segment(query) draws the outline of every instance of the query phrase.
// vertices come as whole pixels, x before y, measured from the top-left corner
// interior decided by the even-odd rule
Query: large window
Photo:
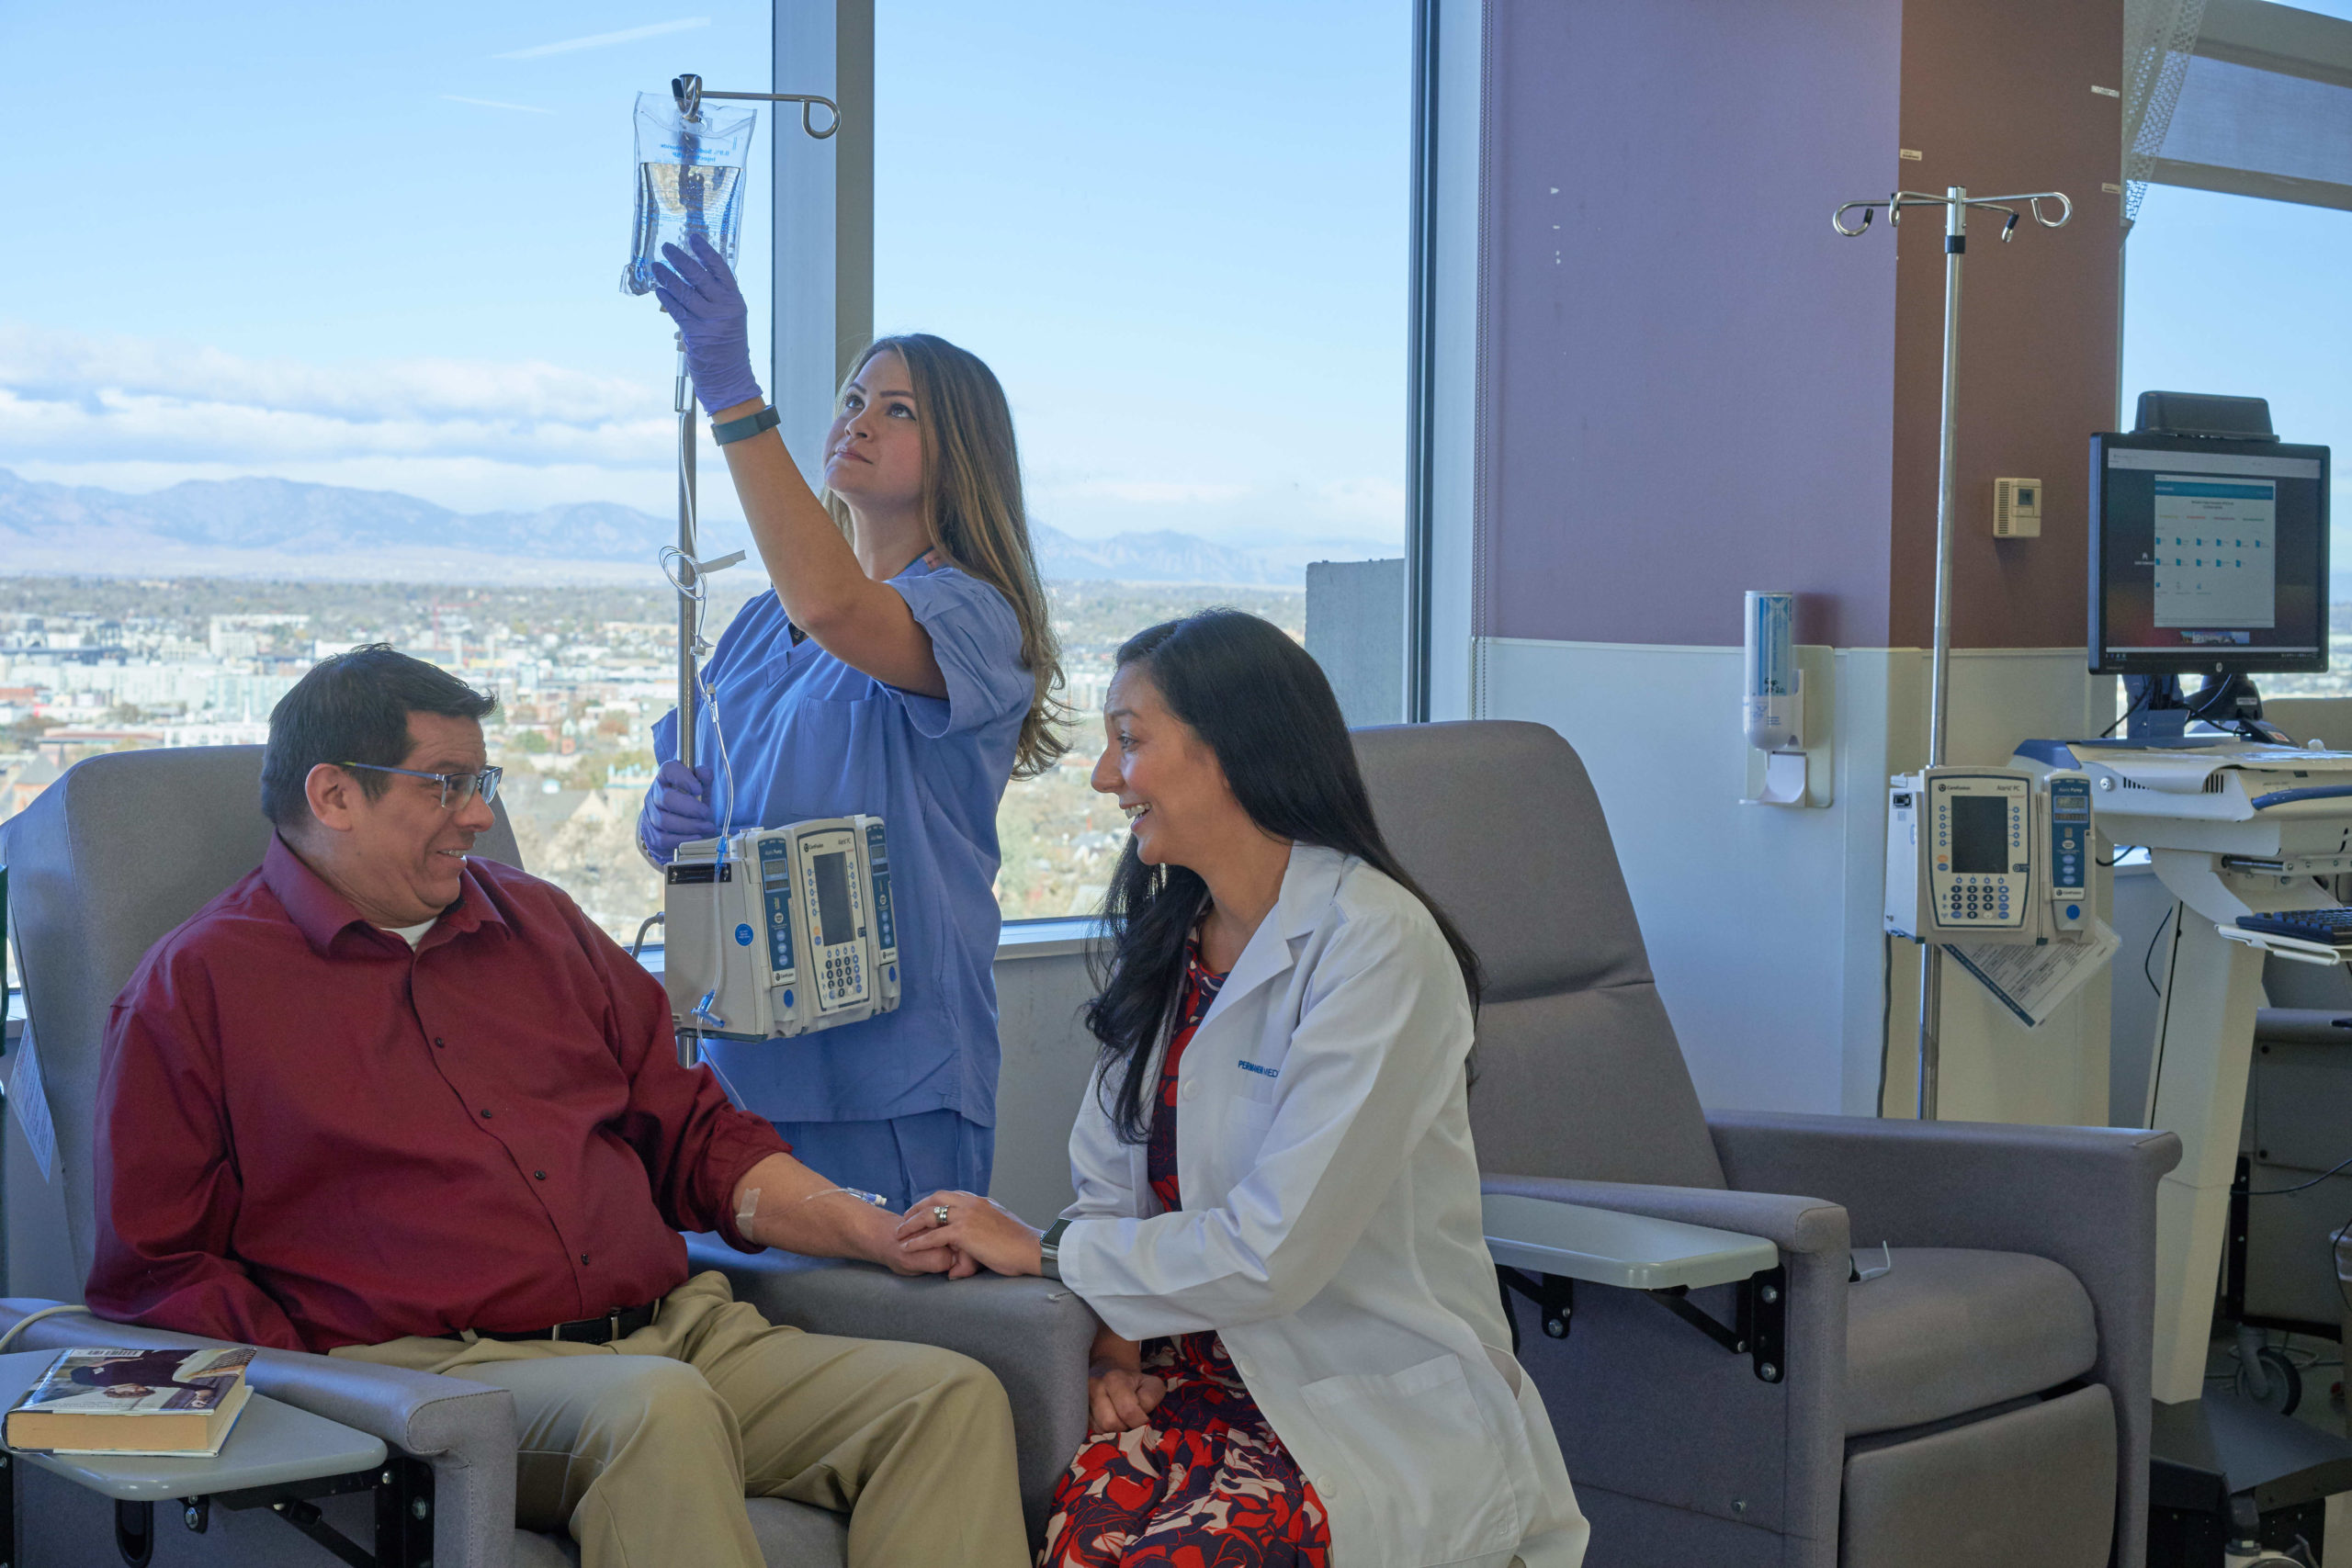
[[[981,355],[1006,384],[1023,446],[1028,503],[1081,726],[1062,768],[1009,790],[1001,817],[1000,905],[1013,919],[1091,911],[1126,833],[1118,813],[1085,784],[1101,749],[1100,703],[1118,643],[1154,622],[1212,604],[1236,604],[1307,636],[1307,564],[1399,557],[1403,539],[1411,18],[1405,0],[1300,0],[1130,7],[1030,0],[977,6],[945,0],[882,0],[876,39],[876,328],[934,332]]]
[[[2352,212],[2328,204],[2352,197],[2352,92],[2317,62],[2298,65],[2278,51],[2324,41],[2340,52],[2351,33],[2352,0],[2304,0],[2298,7],[2212,9],[2167,133],[2159,175],[2211,183],[2216,189],[2151,183],[2126,245],[2121,421],[2129,428],[2139,392],[2153,389],[2264,396],[2282,440],[2333,446],[2336,453],[2332,546],[2331,670],[2317,675],[2263,674],[2256,682],[2266,695],[2352,695],[2352,314],[2345,310],[2346,284],[2352,279]],[[2264,199],[2250,189],[2301,198]],[[2323,23],[2295,11],[2336,18]]]
[[[2352,457],[2352,390],[2342,367],[2352,359],[2352,321],[2344,307],[2352,212],[2164,186],[2150,186],[2128,245],[2122,416],[2128,429],[2140,390],[2165,389],[2263,396],[2269,400],[2274,427],[2284,440],[2333,446],[2337,457],[2332,510],[2331,670],[2320,675],[2261,675],[2256,682],[2266,695],[2352,695],[2352,491],[2346,465]]]
[[[649,761],[648,726],[672,705],[675,615],[652,558],[673,535],[670,334],[653,301],[617,288],[631,238],[633,96],[690,69],[718,88],[764,89],[772,59],[766,0],[718,0],[676,20],[608,4],[166,6],[92,1],[0,9],[0,113],[14,170],[74,167],[54,217],[17,226],[0,320],[0,818],[22,808],[63,767],[99,750],[259,741],[275,700],[317,655],[379,639],[446,665],[503,699],[489,738],[527,865],[566,886],[606,929],[625,937],[659,901],[659,883],[630,845]],[[769,288],[764,133],[748,175],[755,207],[742,269],[763,318]],[[713,532],[741,534],[724,479],[705,490]]]
[[[108,749],[259,741],[274,702],[319,655],[379,639],[442,663],[502,698],[488,732],[525,860],[624,939],[660,904],[659,882],[632,847],[654,721],[674,702],[674,603],[653,557],[673,536],[670,335],[651,299],[620,293],[633,193],[631,101],[688,70],[722,90],[769,86],[768,0],[721,0],[669,20],[607,5],[168,7],[94,1],[0,9],[0,114],[17,169],[75,165],[69,219],[19,225],[0,317],[0,818],[24,807],[67,765]],[[1314,0],[1143,7],[880,0],[876,24],[876,330],[933,330],[983,355],[1007,383],[1020,427],[1033,519],[1081,725],[1067,765],[1007,795],[1000,900],[1013,918],[1091,909],[1125,827],[1086,787],[1113,649],[1141,626],[1211,603],[1238,604],[1307,637],[1306,566],[1401,554],[1409,23],[1406,0]],[[770,341],[770,108],[750,164],[741,265],[756,344]],[[744,542],[722,461],[704,446],[705,544]],[[759,586],[756,563],[717,578],[712,632]]]

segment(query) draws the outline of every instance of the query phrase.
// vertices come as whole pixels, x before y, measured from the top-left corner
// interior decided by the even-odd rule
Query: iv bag
[[[632,256],[621,277],[621,290],[637,296],[650,292],[654,285],[650,264],[662,258],[662,245],[672,243],[688,251],[687,235],[699,232],[732,266],[736,257],[742,197],[742,179],[756,117],[755,110],[726,111],[704,105],[696,120],[685,120],[670,93],[639,93],[634,117],[638,177]]]

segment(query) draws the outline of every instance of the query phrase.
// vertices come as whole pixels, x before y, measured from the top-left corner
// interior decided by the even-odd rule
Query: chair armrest
[[[1483,1201],[1483,1228],[1489,1250],[1497,1264],[1626,1289],[1649,1290],[1703,1287],[1744,1280],[1779,1265],[1779,1248],[1764,1238],[1644,1215],[1511,1193],[1488,1192]]]
[[[1839,1206],[1816,1199],[1762,1192],[1670,1187],[1547,1178],[1487,1175],[1481,1181],[1485,1194],[1518,1196],[1679,1223],[1766,1241],[1783,1252],[1800,1255],[1844,1253],[1849,1245],[1846,1213]]]
[[[395,1449],[428,1461],[435,1474],[435,1561],[458,1565],[506,1562],[512,1556],[514,1524],[514,1460],[518,1438],[510,1392],[455,1378],[301,1352],[258,1348],[247,1374],[254,1391],[377,1438]],[[73,1314],[45,1319],[28,1327],[10,1348],[61,1349],[82,1347],[204,1348],[227,1342]],[[0,1330],[6,1329],[49,1302],[13,1298],[0,1301]]]
[[[2038,1253],[2076,1266],[2064,1252],[2153,1225],[2155,1184],[2180,1159],[2180,1143],[2173,1134],[2141,1130],[1895,1120],[1851,1116],[1717,1111],[1707,1120],[1729,1181],[1746,1192],[1823,1192],[1847,1207],[1859,1243],[1971,1247]]]
[[[729,1276],[737,1298],[758,1306],[770,1321],[828,1335],[931,1344],[967,1355],[994,1371],[1012,1403],[1023,1508],[1034,1537],[1043,1529],[1053,1489],[1084,1441],[1089,1422],[1087,1371],[1097,1319],[1081,1300],[1057,1280],[985,1275],[956,1281],[936,1276],[906,1279],[868,1264],[815,1263],[786,1254],[744,1255],[708,1236],[688,1237],[690,1259],[696,1269],[718,1269]]]
[[[2117,1561],[2137,1561],[2145,1529],[2154,1311],[2155,1220],[2158,1185],[2182,1156],[2179,1140],[2170,1133],[2127,1129],[2052,1127],[1756,1112],[1714,1112],[1707,1120],[1727,1177],[1738,1188],[1826,1192],[1848,1203],[1856,1236],[1864,1244],[1964,1247],[2033,1253],[2068,1267],[2090,1296],[2100,1347],[2090,1377],[2110,1389],[2118,1416]]]

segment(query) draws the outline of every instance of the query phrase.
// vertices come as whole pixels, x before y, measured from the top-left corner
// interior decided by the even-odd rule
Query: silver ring
[[[936,1224],[944,1225],[950,1222],[951,1213],[949,1206],[943,1204],[934,1206],[933,1213]]]

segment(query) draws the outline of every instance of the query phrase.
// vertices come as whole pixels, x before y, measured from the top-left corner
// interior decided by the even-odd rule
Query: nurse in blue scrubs
[[[999,1054],[992,965],[999,934],[997,807],[1009,779],[1045,771],[1066,748],[1054,728],[1062,672],[1026,526],[1011,414],[999,381],[978,358],[927,333],[878,340],[849,376],[823,449],[824,495],[813,494],[778,434],[751,369],[743,301],[723,260],[697,237],[694,254],[666,246],[656,293],[684,335],[690,365],[772,585],[735,616],[707,664],[726,761],[708,705],[698,705],[695,770],[678,763],[674,711],[654,727],[660,770],[639,818],[640,844],[659,864],[682,842],[735,829],[859,813],[882,816],[888,830],[903,986],[896,1011],[785,1041],[709,1043],[707,1054],[745,1107],[772,1120],[806,1164],[840,1183],[879,1192],[903,1212],[919,1194],[950,1188],[986,1192],[991,1166]]]

